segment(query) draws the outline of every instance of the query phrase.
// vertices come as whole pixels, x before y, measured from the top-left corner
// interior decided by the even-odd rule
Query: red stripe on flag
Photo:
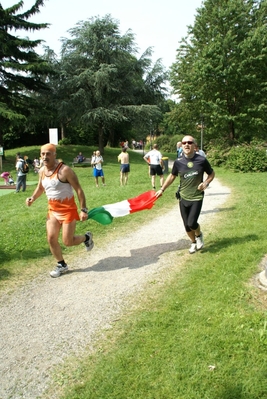
[[[130,205],[130,213],[132,213],[147,209],[151,209],[153,206],[156,200],[158,199],[155,194],[155,191],[151,190],[144,193],[143,193],[136,197],[129,199],[128,200],[128,201]]]

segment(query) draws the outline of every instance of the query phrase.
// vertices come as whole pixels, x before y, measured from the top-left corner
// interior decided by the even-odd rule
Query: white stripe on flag
[[[105,205],[102,207],[107,211],[114,217],[121,217],[130,214],[130,205],[127,199],[117,203]]]

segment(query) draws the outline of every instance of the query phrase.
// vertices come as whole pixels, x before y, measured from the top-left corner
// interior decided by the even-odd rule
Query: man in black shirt
[[[158,198],[170,184],[171,185],[178,175],[180,176],[179,201],[180,210],[186,232],[192,242],[189,250],[190,255],[198,250],[202,249],[204,245],[203,234],[198,223],[198,218],[201,211],[205,190],[214,178],[215,174],[208,160],[195,152],[196,143],[194,138],[188,135],[184,137],[182,141],[183,155],[174,162],[171,174],[170,174],[160,190],[155,194]],[[203,177],[204,173],[208,174],[206,179],[203,183]]]

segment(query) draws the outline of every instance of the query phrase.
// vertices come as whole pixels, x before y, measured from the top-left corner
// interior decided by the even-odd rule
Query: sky
[[[55,53],[59,55],[61,46],[60,38],[69,38],[68,30],[74,27],[80,21],[85,21],[93,17],[98,16],[102,18],[109,13],[112,18],[118,21],[119,29],[122,36],[130,29],[135,36],[135,41],[140,55],[149,47],[153,48],[152,60],[162,59],[163,65],[168,69],[175,61],[176,55],[176,51],[179,46],[179,41],[187,35],[188,25],[193,25],[195,19],[196,11],[202,4],[202,0],[170,0],[166,3],[159,0],[136,0],[132,1],[122,0],[77,0],[73,1],[63,0],[45,0],[44,6],[40,8],[40,13],[33,16],[30,21],[36,23],[47,23],[51,24],[49,28],[37,31],[33,34],[26,32],[15,34],[21,37],[28,37],[33,40],[41,39],[45,41],[44,45],[49,46]],[[20,0],[0,0],[0,3],[4,9],[17,4]],[[24,0],[24,7],[18,12],[29,10],[34,4],[36,0]]]

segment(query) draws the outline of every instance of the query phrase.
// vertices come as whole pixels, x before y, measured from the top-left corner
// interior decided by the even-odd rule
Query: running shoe
[[[201,232],[199,237],[196,237],[196,242],[197,250],[199,250],[203,248],[204,244],[203,233]]]
[[[86,239],[84,242],[84,244],[86,248],[87,251],[91,251],[93,249],[94,245],[93,238],[93,234],[89,231],[85,233]]]
[[[197,248],[197,244],[195,243],[191,243],[190,250],[189,248],[189,253],[192,254],[196,252]]]
[[[50,276],[54,278],[58,277],[62,274],[66,273],[68,270],[68,266],[66,263],[63,267],[60,263],[58,263],[53,271],[50,272]]]

